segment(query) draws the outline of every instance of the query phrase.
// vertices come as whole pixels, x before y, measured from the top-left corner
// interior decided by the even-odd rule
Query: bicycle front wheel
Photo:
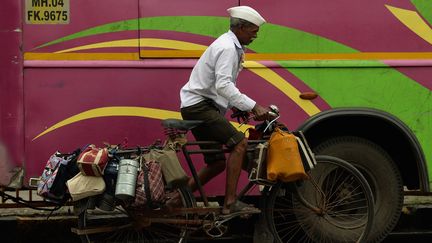
[[[309,173],[310,179],[305,181],[290,183],[280,183],[271,188],[267,204],[268,211],[267,218],[270,228],[274,235],[277,242],[330,242],[334,243],[351,242],[366,242],[373,222],[374,211],[373,194],[366,180],[356,168],[344,160],[329,156],[317,156],[317,166]]]
[[[82,242],[169,242],[186,242],[188,231],[188,225],[176,223],[182,220],[190,219],[191,215],[186,214],[178,216],[174,218],[172,216],[164,220],[164,216],[160,214],[159,220],[155,222],[154,215],[158,213],[157,210],[145,211],[140,212],[136,210],[126,209],[121,206],[116,207],[114,211],[109,213],[90,207],[90,201],[86,200],[81,203],[81,208],[78,215],[78,228],[77,232],[80,237]],[[195,201],[190,191],[186,188],[182,188],[177,190],[180,193],[183,207],[194,207]],[[153,218],[149,218],[147,214],[153,214]]]

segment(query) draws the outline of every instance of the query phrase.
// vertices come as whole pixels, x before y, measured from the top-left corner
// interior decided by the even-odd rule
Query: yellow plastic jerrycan
[[[279,180],[285,182],[289,182],[301,179],[306,179],[309,177],[305,172],[302,162],[298,147],[297,141],[294,135],[288,132],[283,131],[277,127],[270,137],[268,150],[267,157],[267,179],[274,181]]]

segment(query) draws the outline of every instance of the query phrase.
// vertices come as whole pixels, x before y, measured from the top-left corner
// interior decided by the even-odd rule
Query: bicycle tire
[[[134,220],[139,216],[136,211],[125,209],[121,206],[117,206],[114,212],[104,212],[98,209],[91,208],[88,200],[81,202],[83,208],[79,211],[78,218],[78,229],[82,230],[94,228],[103,228],[115,227],[117,230],[99,233],[81,234],[80,238],[83,243],[92,242],[187,242],[188,233],[188,229],[187,225],[177,225],[173,223],[152,223],[149,225],[143,225],[143,220]],[[177,189],[180,194],[182,199],[183,207],[195,207],[195,200],[189,188],[185,187]],[[189,219],[194,215],[183,215],[175,218],[178,219]]]
[[[374,203],[372,190],[363,176],[354,166],[343,160],[333,156],[316,156],[317,166],[309,173],[311,178],[304,181],[289,183],[279,183],[271,188],[266,204],[266,216],[269,227],[275,238],[275,242],[329,242],[333,243],[352,242],[366,242],[370,232],[374,216]]]

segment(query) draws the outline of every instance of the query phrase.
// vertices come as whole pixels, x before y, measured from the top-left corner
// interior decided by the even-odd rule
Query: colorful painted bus
[[[228,30],[229,20],[226,9],[238,5],[247,5],[257,9],[268,22],[262,26],[257,39],[247,49],[245,68],[239,76],[238,87],[261,104],[277,104],[282,114],[281,120],[294,130],[303,130],[316,153],[335,155],[355,164],[368,180],[374,192],[376,207],[376,224],[372,238],[377,241],[384,238],[397,223],[403,203],[404,194],[429,195],[432,171],[432,5],[430,0],[335,0],[331,1],[313,0],[222,0],[214,1],[192,0],[92,0],[3,0],[0,5],[0,40],[2,51],[0,58],[0,183],[8,187],[26,188],[29,177],[39,177],[48,156],[57,150],[71,151],[85,144],[127,143],[132,146],[149,144],[163,136],[160,121],[166,118],[179,118],[179,90],[188,79],[192,68],[202,52],[214,39]],[[206,185],[211,195],[222,195],[224,175]],[[319,97],[312,100],[300,98],[303,92],[315,92]]]

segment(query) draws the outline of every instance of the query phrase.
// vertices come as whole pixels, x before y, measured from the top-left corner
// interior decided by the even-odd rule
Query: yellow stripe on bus
[[[300,93],[298,89],[297,89],[271,69],[266,68],[265,66],[257,62],[250,61],[246,61],[244,66],[251,66],[255,68],[247,69],[266,80],[271,84],[281,91],[298,105],[309,115],[311,116],[321,111],[310,101],[308,100],[302,100],[300,97]]]
[[[104,42],[97,43],[70,48],[55,52],[56,53],[62,53],[78,51],[93,49],[101,48],[120,47],[142,47],[165,48],[173,48],[181,50],[201,50],[201,54],[206,47],[205,45],[196,44],[182,41],[165,39],[151,38],[142,38],[140,39],[131,39],[119,40]]]
[[[417,12],[400,8],[389,6],[391,5],[385,5],[396,18],[397,18],[412,31],[429,43],[432,44],[432,31],[431,27],[427,24]]]
[[[122,116],[145,117],[143,118],[159,119],[161,120],[171,118],[181,119],[181,116],[179,112],[177,112],[166,110],[142,107],[116,106],[112,107],[107,107],[97,108],[85,111],[78,114],[65,119],[59,122],[48,128],[41,133],[34,137],[32,140],[36,140],[38,138],[59,128],[81,121],[89,119],[104,117]],[[252,126],[248,125],[244,125],[239,128],[240,124],[235,122],[230,122],[241,131],[244,132]]]

